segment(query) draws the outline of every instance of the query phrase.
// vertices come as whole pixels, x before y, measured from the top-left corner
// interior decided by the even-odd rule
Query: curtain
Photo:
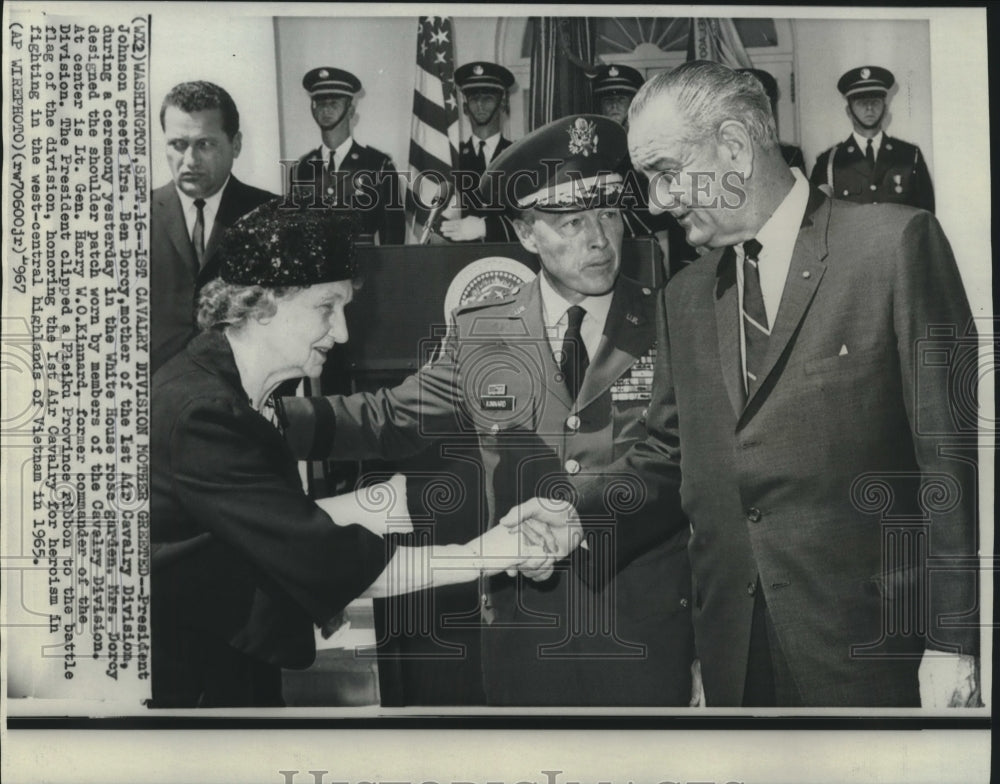
[[[531,100],[529,108],[529,129],[533,130],[553,120],[572,114],[592,111],[591,86],[586,73],[594,71],[595,34],[592,20],[588,18],[539,17],[530,20],[536,26],[531,56]]]
[[[720,63],[733,68],[749,68],[753,66],[731,19],[725,18],[692,18],[687,49],[687,60],[708,60]]]

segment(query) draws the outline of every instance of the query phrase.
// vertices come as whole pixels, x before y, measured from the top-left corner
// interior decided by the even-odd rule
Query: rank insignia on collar
[[[626,321],[633,325],[639,325],[639,317],[631,313],[627,313],[625,317]]]

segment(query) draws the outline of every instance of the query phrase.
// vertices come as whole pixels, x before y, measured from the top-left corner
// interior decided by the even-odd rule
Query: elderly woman
[[[297,466],[282,437],[270,396],[282,381],[318,374],[332,345],[348,340],[344,308],[352,300],[355,265],[352,225],[329,211],[288,211],[274,202],[256,209],[229,231],[221,249],[221,278],[205,286],[198,307],[199,336],[154,375],[152,399],[152,686],[154,707],[281,706],[281,667],[303,668],[315,659],[314,624],[324,624],[358,596],[382,596],[467,580],[519,565],[531,548],[499,526],[467,545],[423,548],[394,547],[389,541],[348,520],[334,521],[303,493]],[[547,559],[537,548],[528,566],[545,564]]]

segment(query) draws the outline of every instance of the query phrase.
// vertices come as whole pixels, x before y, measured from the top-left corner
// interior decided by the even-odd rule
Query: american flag
[[[414,238],[420,235],[429,212],[419,206],[428,206],[442,193],[437,183],[441,179],[427,176],[428,171],[437,173],[449,184],[452,179],[452,170],[458,166],[459,120],[457,90],[454,80],[454,47],[452,23],[450,17],[419,17],[418,28],[415,83],[409,159],[411,191],[410,200],[411,216],[408,222]]]

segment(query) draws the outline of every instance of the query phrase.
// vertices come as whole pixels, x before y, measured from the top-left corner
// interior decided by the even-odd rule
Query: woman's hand
[[[532,543],[520,527],[507,527],[498,524],[467,544],[481,559],[480,568],[483,573],[489,576],[505,571],[511,574],[516,571],[522,570],[536,574],[547,571],[550,575],[556,554],[547,552],[544,545]]]

